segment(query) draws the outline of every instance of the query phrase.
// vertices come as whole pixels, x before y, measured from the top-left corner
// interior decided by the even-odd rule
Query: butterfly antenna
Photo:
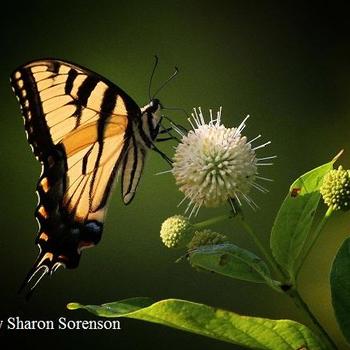
[[[176,67],[175,66],[175,70],[173,74],[158,88],[154,94],[152,98],[152,99],[155,98],[158,93],[169,83],[172,79],[176,77],[176,76],[179,72],[178,68]]]
[[[149,100],[151,100],[151,88],[152,82],[156,68],[158,64],[158,62],[159,60],[157,55],[154,56],[155,60],[151,75],[149,82],[148,91],[149,96]]]

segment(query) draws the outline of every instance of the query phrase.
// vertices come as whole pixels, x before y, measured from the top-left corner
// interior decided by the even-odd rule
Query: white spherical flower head
[[[193,129],[188,134],[183,136],[181,141],[176,148],[172,171],[180,190],[190,202],[187,211],[192,206],[190,214],[197,213],[200,207],[216,207],[233,198],[241,205],[241,199],[245,199],[252,207],[257,205],[247,196],[253,186],[263,191],[265,190],[255,182],[258,178],[265,179],[258,176],[259,161],[274,157],[256,158],[256,150],[270,143],[266,143],[257,147],[252,147],[252,142],[258,139],[260,135],[250,142],[241,133],[245,126],[245,122],[248,117],[236,128],[226,128],[221,122],[221,107],[215,119],[210,109],[210,122],[206,124],[201,109],[195,109],[192,115],[193,121],[189,119]],[[272,163],[262,163],[267,165]]]

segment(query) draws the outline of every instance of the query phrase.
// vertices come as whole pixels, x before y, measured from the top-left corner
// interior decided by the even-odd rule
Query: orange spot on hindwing
[[[45,208],[43,207],[45,206],[40,206],[38,210],[38,212],[42,217],[46,219],[48,216],[48,214]]]
[[[51,252],[47,252],[47,254],[46,252],[40,261],[37,265],[38,266],[40,266],[44,261],[48,259],[50,261],[54,260],[53,259],[53,254]]]
[[[47,193],[49,189],[49,183],[47,177],[43,177],[41,181],[40,182],[41,187],[45,193]]]
[[[49,237],[48,236],[45,232],[42,232],[39,237],[40,240],[48,241]]]

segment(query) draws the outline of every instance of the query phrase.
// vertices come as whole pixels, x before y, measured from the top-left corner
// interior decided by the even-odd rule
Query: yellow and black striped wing
[[[123,90],[97,74],[77,65],[58,60],[37,60],[29,63],[15,70],[11,77],[11,83],[20,103],[25,122],[25,129],[34,153],[43,166],[42,173],[37,186],[39,201],[36,213],[40,226],[37,242],[41,249],[38,259],[29,275],[30,279],[42,266],[51,271],[61,264],[72,269],[78,265],[81,249],[98,243],[102,233],[104,216],[108,197],[111,190],[114,178],[129,148],[133,120],[140,117],[140,109],[136,104]]]

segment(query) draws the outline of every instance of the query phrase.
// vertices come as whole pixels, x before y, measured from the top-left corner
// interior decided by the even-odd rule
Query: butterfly
[[[37,185],[38,203],[35,213],[39,226],[36,242],[39,248],[39,254],[23,283],[21,289],[31,284],[30,290],[34,289],[43,276],[50,275],[61,266],[70,269],[78,267],[82,250],[94,246],[100,241],[109,198],[116,176],[120,175],[122,200],[127,205],[132,201],[139,183],[148,149],[154,149],[169,162],[171,162],[154,144],[160,131],[162,117],[160,113],[161,107],[159,100],[151,97],[149,103],[141,108],[120,88],[105,78],[79,65],[56,59],[43,59],[30,62],[16,69],[11,76],[12,87],[19,102],[24,119],[26,135],[33,152],[42,165],[42,171]],[[157,59],[153,70],[150,83],[157,63]]]

